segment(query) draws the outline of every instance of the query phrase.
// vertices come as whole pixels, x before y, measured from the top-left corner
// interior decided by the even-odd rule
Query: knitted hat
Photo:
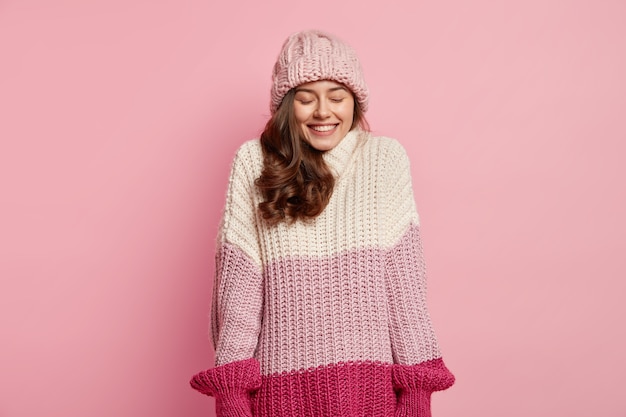
[[[332,80],[343,84],[349,88],[355,96],[363,111],[367,111],[369,94],[360,63],[355,52],[351,47],[332,35],[316,30],[294,33],[285,42],[273,69],[270,110],[274,114],[288,91],[293,88],[304,83],[322,80]]]

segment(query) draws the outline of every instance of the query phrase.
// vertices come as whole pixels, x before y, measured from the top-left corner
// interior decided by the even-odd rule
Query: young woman
[[[426,306],[426,281],[418,218],[411,183],[409,161],[403,147],[393,139],[371,136],[364,115],[368,105],[368,91],[357,56],[349,46],[332,36],[315,30],[292,34],[284,44],[272,74],[271,117],[259,139],[242,144],[234,159],[218,241],[212,312],[212,333],[215,350],[215,367],[192,377],[192,387],[216,399],[217,416],[317,417],[366,416],[377,417],[430,416],[430,393],[450,387],[455,379],[444,365]]]

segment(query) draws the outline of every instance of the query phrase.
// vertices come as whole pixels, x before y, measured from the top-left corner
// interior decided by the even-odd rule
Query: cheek
[[[310,116],[310,112],[305,109],[301,107],[296,105],[295,107],[294,105],[294,116],[296,120],[298,123],[302,123],[306,122],[309,118]]]
[[[353,118],[354,112],[354,100],[352,99],[348,99],[341,103],[341,107],[337,110],[340,112],[341,116],[344,121],[348,121]]]
[[[342,111],[342,119],[347,122],[351,123],[354,115],[354,105],[352,104],[353,105],[348,105],[343,108]]]

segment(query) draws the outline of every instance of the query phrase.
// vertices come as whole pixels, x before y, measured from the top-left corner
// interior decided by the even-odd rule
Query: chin
[[[307,134],[306,140],[310,146],[319,151],[327,151],[331,150],[337,146],[345,136],[345,132],[337,132],[331,136],[319,136],[312,134]]]
[[[319,151],[327,151],[331,150],[339,144],[340,140],[330,140],[326,139],[322,140],[308,139],[307,142],[308,142],[310,146]]]

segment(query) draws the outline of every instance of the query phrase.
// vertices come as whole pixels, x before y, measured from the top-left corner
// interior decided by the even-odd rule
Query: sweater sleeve
[[[396,417],[430,417],[430,399],[432,392],[449,388],[454,382],[454,377],[443,362],[426,303],[426,272],[420,236],[419,220],[414,201],[409,160],[404,148],[396,141],[391,141],[387,151],[385,183],[388,191],[386,195],[384,211],[386,220],[384,225],[387,247],[385,258],[385,280],[388,299],[388,310],[391,329],[390,333],[394,363],[392,370],[392,381],[397,394]]]
[[[212,340],[215,351],[215,367],[195,375],[190,382],[193,388],[207,395],[216,397],[216,417],[229,417],[252,416],[250,394],[260,387],[260,365],[254,357],[260,332],[263,306],[263,284],[261,268],[259,242],[256,224],[256,207],[254,201],[254,174],[252,170],[258,163],[259,154],[254,150],[255,142],[248,142],[238,150],[232,165],[225,206],[217,241],[215,278],[213,289],[211,316],[211,328]]]

